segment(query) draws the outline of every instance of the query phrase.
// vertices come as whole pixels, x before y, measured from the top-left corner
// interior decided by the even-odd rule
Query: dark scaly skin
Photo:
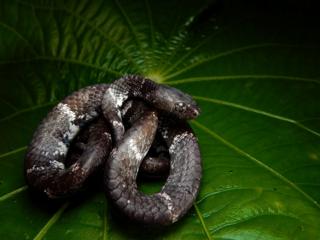
[[[98,85],[90,86],[75,92],[59,103],[47,116],[38,127],[28,148],[25,160],[25,174],[28,185],[32,188],[44,193],[50,198],[54,198],[65,197],[82,188],[85,181],[95,170],[101,168],[111,149],[112,142],[110,132],[106,125],[99,130],[96,130],[97,136],[93,133],[88,144],[87,149],[80,157],[79,161],[66,168],[66,163],[68,151],[70,144],[81,128],[95,119],[101,112],[101,103],[103,96],[110,85],[104,84]],[[148,160],[146,160],[146,166],[148,166]]]
[[[202,173],[201,159],[198,141],[190,126],[184,121],[180,119],[174,119],[174,117],[170,117],[164,121],[162,118],[161,122],[160,131],[169,149],[170,161],[170,172],[166,182],[160,193],[166,194],[171,197],[172,209],[168,218],[164,220],[164,224],[170,224],[177,221],[179,219],[189,210],[196,198],[199,190]],[[169,202],[167,202],[169,207]]]
[[[168,225],[174,223],[179,219],[189,210],[197,196],[200,184],[202,168],[199,147],[196,138],[189,125],[184,121],[173,116],[161,116],[160,125],[159,129],[169,149],[170,159],[170,173],[165,184],[160,192],[152,195],[146,195],[138,191],[136,182],[139,166],[151,145],[151,141],[142,140],[149,136],[154,136],[154,119],[137,117],[137,121],[125,134],[123,138],[112,152],[106,164],[105,173],[105,181],[107,192],[118,208],[131,218],[142,223]]]
[[[35,133],[33,139],[28,148],[25,160],[25,174],[28,184],[33,188],[44,193],[50,198],[55,198],[67,196],[71,193],[81,188],[87,178],[97,169],[101,168],[111,149],[112,144],[110,132],[106,124],[98,123],[98,129],[89,134],[88,146],[78,161],[67,167],[65,165],[66,158],[69,146],[72,140],[79,131],[82,126],[93,120],[99,115],[102,97],[108,87],[107,83],[88,87],[80,90],[67,97],[54,108],[41,123]]]
[[[169,172],[170,166],[170,161],[166,144],[159,133],[155,137],[154,141],[147,155],[143,160],[140,166],[139,170],[139,174],[143,177],[150,179],[161,178],[167,177]],[[122,118],[126,129],[129,129],[132,125],[135,122],[142,116],[143,116],[145,111],[148,110],[146,105],[144,102],[137,100],[128,100],[124,105],[122,112]]]
[[[63,173],[58,175],[53,179],[51,183],[46,189],[46,193],[52,198],[58,198],[68,196],[82,189],[87,179],[99,170],[104,165],[105,161],[111,150],[112,144],[110,130],[105,120],[101,118],[95,123],[90,126],[89,130],[88,141],[83,150],[83,152],[79,157],[77,161],[68,168],[68,170]]]
[[[122,121],[121,112],[121,108],[124,104],[126,100],[133,98],[138,98],[150,104],[156,108],[173,114],[182,119],[191,119],[195,118],[200,114],[200,110],[192,98],[188,95],[174,88],[164,85],[157,84],[151,80],[140,76],[129,75],[113,82],[104,95],[102,103],[102,110],[104,115],[110,122],[113,132],[114,137],[116,144],[121,139],[125,131],[125,128]]]
[[[166,157],[164,157],[160,155],[161,156],[154,156],[156,157],[148,156],[142,161],[142,162],[140,166],[139,173],[142,177],[149,179],[159,179],[167,177],[169,173],[170,167],[170,159]]]
[[[82,162],[87,162],[87,158],[91,164],[85,164],[85,169],[78,161],[66,169],[64,163],[70,142],[79,131],[81,127],[91,121],[99,115],[100,106],[110,123],[115,137],[115,142],[119,143],[123,135],[124,129],[121,118],[120,110],[126,100],[130,98],[139,98],[160,109],[170,112],[183,119],[195,118],[199,113],[199,109],[189,96],[173,88],[156,84],[150,80],[137,76],[127,76],[116,81],[110,85],[101,84],[83,89],[73,94],[53,109],[39,127],[29,148],[26,158],[26,175],[28,183],[34,188],[44,192],[51,198],[67,195],[69,191],[76,191],[82,182],[78,180],[80,176],[90,172],[89,170],[97,157],[103,159],[108,153],[99,154],[103,151],[101,146],[95,153],[96,157],[89,152]],[[162,191],[149,197],[137,192],[133,201],[138,204],[133,210],[128,204],[129,211],[124,211],[130,216],[145,223],[164,224],[169,224],[179,219],[189,209],[197,194],[201,175],[200,157],[197,142],[190,128],[177,126],[171,129],[169,125],[170,134],[167,134],[166,125],[162,123],[162,134],[169,148],[171,160],[169,177]],[[136,155],[128,156],[141,162],[152,142],[153,135],[150,131],[143,140],[140,136],[142,131],[128,131],[133,133],[132,137],[125,136],[123,146],[118,144],[116,149],[126,148],[129,142],[133,142],[130,152],[134,151]],[[138,120],[140,124],[133,126],[144,130],[156,125],[156,113],[153,112],[142,121]],[[134,190],[135,179],[139,165],[137,161],[132,161],[136,164],[126,172],[136,168],[134,179],[131,174],[128,188]],[[103,135],[107,138],[95,142],[104,146],[112,140],[106,131]],[[122,194],[121,189],[114,189],[111,185],[112,190],[110,195],[114,196],[117,192]],[[179,174],[175,163],[181,164],[182,170]],[[131,201],[132,193],[126,191],[128,195],[127,203]],[[114,184],[121,183],[121,179],[112,179]],[[187,154],[180,153],[177,149],[183,149]],[[152,210],[148,214],[145,209]],[[112,173],[112,167],[107,175]]]

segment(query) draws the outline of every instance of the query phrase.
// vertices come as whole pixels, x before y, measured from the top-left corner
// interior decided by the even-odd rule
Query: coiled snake
[[[34,189],[44,193],[50,198],[58,198],[67,196],[81,189],[89,176],[104,167],[104,184],[107,194],[115,205],[129,217],[142,223],[167,225],[175,222],[183,216],[192,205],[198,193],[201,176],[201,161],[199,148],[196,137],[185,120],[196,118],[199,114],[199,108],[190,96],[176,89],[163,85],[158,84],[144,77],[130,75],[119,79],[110,84],[100,84],[87,87],[75,92],[56,105],[38,127],[28,148],[25,160],[25,173],[28,185]],[[157,133],[156,139],[161,138],[169,152],[170,162],[170,168],[168,177],[160,192],[150,195],[146,195],[138,190],[136,180],[139,168],[143,160],[143,169],[148,172],[157,172],[157,168],[169,165],[150,157],[145,159]],[[74,160],[67,164],[68,155],[73,155]],[[71,143],[76,141],[76,147],[69,150]],[[81,142],[82,135],[86,135],[86,143]],[[76,153],[75,148],[81,149],[81,154]],[[78,132],[87,126],[83,133]]]

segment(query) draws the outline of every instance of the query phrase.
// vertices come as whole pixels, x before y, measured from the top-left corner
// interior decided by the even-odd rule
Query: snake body
[[[196,137],[185,120],[194,118],[199,115],[199,109],[190,96],[176,89],[163,85],[157,84],[150,80],[140,76],[127,76],[117,80],[111,84],[100,84],[87,87],[76,92],[67,97],[56,106],[51,111],[38,127],[28,148],[25,160],[25,173],[28,184],[34,189],[44,193],[50,198],[64,197],[82,188],[87,178],[95,172],[105,164],[105,183],[107,194],[120,209],[131,218],[144,223],[168,225],[176,221],[184,215],[191,206],[197,195],[199,189],[201,174],[201,162],[200,153]],[[165,184],[160,192],[152,195],[146,195],[138,191],[136,183],[137,174],[141,163],[147,154],[154,140],[157,130],[162,137],[169,151],[170,159],[170,172]],[[70,145],[81,129],[91,123],[87,141],[80,158],[68,167],[66,161]],[[123,116],[129,115],[130,128],[126,131]],[[152,167],[148,167],[148,161],[144,161],[145,169],[154,169],[154,157],[150,163]],[[136,99],[140,99],[142,103],[138,112],[135,104]]]
[[[45,192],[50,198],[58,198],[70,193],[69,189],[76,190],[81,187],[90,174],[94,172],[99,167],[108,155],[111,148],[112,140],[107,124],[100,124],[104,127],[99,131],[97,135],[92,134],[92,148],[88,148],[82,155],[82,158],[67,168],[65,162],[69,147],[73,138],[76,136],[82,127],[99,116],[100,112],[101,99],[109,85],[102,84],[87,87],[78,91],[67,97],[56,106],[53,109],[42,122],[34,134],[33,138],[28,148],[25,160],[25,173],[28,184],[33,188],[41,192]]]

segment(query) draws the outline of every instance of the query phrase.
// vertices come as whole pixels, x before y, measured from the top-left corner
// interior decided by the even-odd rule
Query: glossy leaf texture
[[[309,2],[293,1],[178,1],[81,0],[77,1],[21,0],[0,0],[0,235],[2,239],[166,239],[267,240],[320,239],[320,44],[317,8]],[[36,127],[53,105],[70,93],[82,87],[96,83],[109,82],[125,74],[142,74],[155,80],[178,88],[194,96],[202,110],[201,116],[191,123],[198,137],[203,161],[203,178],[198,199],[186,217],[172,226],[163,229],[139,226],[120,217],[107,200],[100,186],[91,187],[85,194],[62,202],[51,202],[35,197],[26,187],[23,172],[23,160],[26,148]],[[159,183],[143,185],[145,192],[159,188]]]

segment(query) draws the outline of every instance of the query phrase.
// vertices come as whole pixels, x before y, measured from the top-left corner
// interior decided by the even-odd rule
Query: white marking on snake
[[[60,155],[65,155],[67,153],[68,149],[66,145],[61,141],[60,141],[56,144],[58,145],[56,151],[58,151],[58,153],[62,154]]]
[[[138,160],[142,160],[145,154],[142,152],[141,152],[136,143],[134,140],[135,139],[129,139],[128,148],[130,149],[134,156],[134,159],[140,161]]]
[[[166,201],[164,201],[167,206],[167,208],[172,214],[173,206],[172,200],[171,198],[167,193],[163,192],[158,194]]]
[[[70,108],[67,104],[59,103],[57,107],[60,112],[67,117],[68,128],[69,132],[68,130],[64,135],[65,138],[66,136],[68,140],[72,139],[78,132],[80,127],[72,123],[74,122],[72,121],[76,120],[76,113],[70,109]]]
[[[117,108],[121,107],[126,99],[128,98],[128,93],[126,92],[122,93],[118,93],[118,95],[112,88],[108,88],[105,94],[108,94],[109,96],[109,100],[110,98],[111,102],[114,102]]]
[[[112,121],[112,125],[119,127],[123,127],[123,124],[121,122],[114,120],[116,121]]]
[[[75,119],[76,118],[76,114],[72,111],[68,105],[63,103],[59,103],[57,106],[58,110],[68,116],[71,121]]]
[[[162,133],[164,139],[167,139],[168,137],[168,129],[165,129]]]
[[[74,172],[80,169],[80,166],[78,162],[74,164],[73,163],[71,171]]]
[[[40,166],[33,165],[32,168],[27,169],[27,174],[29,174],[35,171],[36,172],[43,171],[47,170],[48,167]],[[50,163],[50,168],[52,167],[56,169],[65,169],[65,168],[64,164],[60,162],[55,160],[51,160]]]
[[[112,138],[110,133],[106,132],[102,133],[109,139],[111,140]]]
[[[184,133],[176,135],[173,140],[171,144],[169,149],[169,153],[174,153],[177,147],[177,145],[178,143],[189,135],[191,134],[187,132],[184,132]]]
[[[27,174],[29,174],[35,171],[37,172],[38,171],[42,171],[46,170],[46,168],[42,166],[38,167],[35,165],[33,165],[32,168],[27,169]]]
[[[56,149],[53,153],[54,156],[59,155],[61,153],[57,150]]]
[[[132,106],[132,101],[128,101],[124,106],[122,110],[121,109],[122,115],[125,115],[127,112]]]
[[[52,160],[51,162],[50,160],[50,165],[55,168],[60,169],[65,169],[65,165],[62,163],[58,161],[54,160]]]

